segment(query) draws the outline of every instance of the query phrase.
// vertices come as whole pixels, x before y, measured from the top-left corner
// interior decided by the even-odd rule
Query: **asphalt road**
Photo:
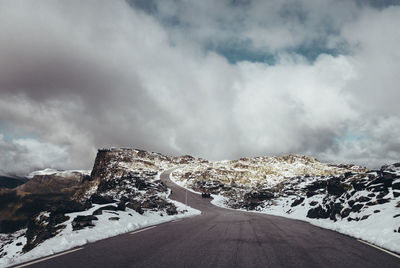
[[[313,226],[305,222],[261,214],[240,212],[219,208],[210,204],[209,199],[202,199],[199,195],[188,192],[188,205],[202,211],[202,215],[175,222],[165,223],[153,228],[132,234],[128,233],[86,245],[80,250],[35,264],[28,267],[342,267],[355,267],[400,267],[400,259],[341,234]],[[185,190],[172,183],[168,178],[169,173],[165,172],[161,177],[172,190],[171,198],[185,203]]]

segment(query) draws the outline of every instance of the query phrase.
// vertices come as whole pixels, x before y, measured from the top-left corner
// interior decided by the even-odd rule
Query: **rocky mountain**
[[[173,175],[179,181],[183,182],[193,189],[201,188],[202,183],[206,184],[211,182],[218,183],[225,185],[236,185],[242,188],[255,188],[272,187],[281,182],[293,177],[302,175],[315,176],[336,175],[343,174],[347,172],[364,172],[369,170],[367,168],[354,165],[341,165],[325,164],[312,157],[292,154],[278,157],[265,157],[243,158],[236,160],[222,161],[212,162],[204,161],[200,163],[195,161],[184,166],[174,171]]]
[[[173,179],[179,184],[198,192],[211,193],[214,198],[212,202],[216,205],[229,208],[278,215],[302,220],[364,239],[394,251],[400,252],[400,163],[382,166],[380,170],[369,170],[360,166],[323,164],[313,158],[294,155],[280,157],[244,159],[213,163],[191,164],[173,171]]]
[[[0,191],[0,234],[0,257],[6,256],[8,246],[16,240],[16,234],[25,239],[18,247],[21,254],[26,253],[45,241],[56,236],[65,230],[71,227],[73,232],[84,228],[95,228],[97,219],[106,212],[114,215],[112,221],[119,221],[119,214],[135,215],[146,215],[157,212],[161,215],[172,215],[185,213],[167,198],[169,190],[158,178],[159,173],[166,168],[168,168],[196,160],[191,156],[171,157],[147,151],[123,148],[121,149],[100,149],[98,153],[91,173],[79,171],[59,171],[47,169],[29,174],[31,179],[25,183],[13,189],[4,189]],[[78,213],[72,220],[70,217],[71,213]]]
[[[101,239],[109,235],[132,230],[150,222],[160,222],[187,215],[200,213],[169,199],[169,189],[159,180],[159,175],[163,170],[175,168],[171,178],[177,183],[194,191],[212,193],[214,198],[213,203],[217,205],[237,209],[280,215],[305,220],[339,223],[350,223],[354,226],[366,226],[363,232],[373,229],[374,222],[385,222],[380,225],[390,230],[390,234],[400,235],[400,164],[384,166],[379,170],[369,170],[363,167],[352,165],[325,164],[312,157],[297,155],[289,155],[277,157],[257,157],[213,162],[189,156],[174,157],[142,150],[125,148],[115,149],[99,149],[91,172],[83,171],[61,171],[48,169],[30,174],[31,180],[12,189],[0,189],[0,256],[10,264],[18,257],[28,256],[32,252],[36,252],[36,256],[49,254],[36,248],[57,247],[61,237],[70,237],[72,241],[82,241],[70,245],[71,247],[87,243],[88,239],[79,240],[83,234]],[[387,235],[385,241],[391,240],[391,236]],[[109,229],[111,223],[114,227]]]

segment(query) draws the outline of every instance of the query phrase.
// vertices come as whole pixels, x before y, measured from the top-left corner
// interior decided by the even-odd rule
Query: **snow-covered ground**
[[[186,189],[187,190],[193,193],[197,194],[201,194],[201,193],[194,190],[189,187],[188,188],[187,181],[188,180],[184,180],[184,181],[176,179],[174,175],[173,177],[173,172],[172,174],[171,172],[169,177],[171,181],[172,181],[179,186]]]
[[[146,227],[168,222],[180,218],[191,217],[202,213],[198,210],[194,209],[183,204],[169,199],[168,201],[173,203],[176,206],[179,213],[176,215],[168,215],[165,213],[147,211],[142,215],[131,209],[126,208],[126,211],[103,211],[103,215],[96,215],[97,219],[95,227],[82,229],[77,231],[73,231],[71,223],[76,216],[81,215],[91,215],[98,208],[113,204],[99,205],[95,205],[88,211],[65,214],[71,218],[66,222],[62,223],[68,226],[60,233],[54,237],[47,240],[30,251],[22,255],[22,248],[26,241],[23,230],[17,232],[12,234],[14,238],[10,244],[5,245],[5,250],[8,254],[0,259],[0,266],[5,267],[28,261],[60,252],[89,243]],[[115,221],[108,219],[112,217],[117,217],[120,219]]]

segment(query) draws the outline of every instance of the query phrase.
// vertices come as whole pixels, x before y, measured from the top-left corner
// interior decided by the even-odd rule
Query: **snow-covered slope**
[[[0,200],[8,202],[5,206],[0,207],[2,214],[0,218],[1,227],[0,240],[0,266],[12,265],[32,259],[47,255],[115,235],[151,225],[200,214],[200,212],[168,198],[170,191],[159,179],[159,175],[164,169],[195,160],[189,156],[177,157],[170,157],[140,150],[126,149],[101,149],[97,155],[93,169],[90,176],[81,172],[46,170],[33,173],[30,181],[12,191],[11,190],[0,196]],[[3,230],[11,230],[15,223],[25,227],[15,232],[4,233]],[[22,219],[18,215],[22,208],[24,212]]]
[[[220,191],[220,195],[216,195],[213,203],[219,206],[243,210],[253,211],[304,220],[316,225],[343,233],[375,244],[396,252],[400,252],[400,163],[391,165],[383,166],[380,170],[363,173],[346,173],[341,175],[325,176],[298,176],[284,181],[272,188],[254,189],[248,191],[232,188],[227,191]]]

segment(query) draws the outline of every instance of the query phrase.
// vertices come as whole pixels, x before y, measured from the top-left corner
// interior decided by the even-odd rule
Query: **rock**
[[[141,203],[135,200],[133,200],[126,203],[126,207],[127,207],[134,210],[140,214],[143,214],[144,212],[141,206]]]
[[[375,201],[379,204],[384,204],[390,202],[390,199],[378,199]]]
[[[314,206],[318,204],[318,202],[316,201],[311,201],[309,204],[310,206]]]
[[[307,186],[307,190],[311,192],[315,192],[317,190],[322,189],[326,189],[327,185],[327,181],[320,180],[322,181],[316,181],[311,184]]]
[[[304,201],[305,198],[303,197],[301,197],[297,199],[291,204],[291,208],[292,207],[296,206],[300,204]]]
[[[371,188],[373,192],[388,192],[388,188],[384,185],[383,184],[381,185],[370,187],[370,190]]]
[[[306,195],[308,199],[309,198],[313,196],[319,194],[317,192],[311,191],[307,191]]]
[[[400,214],[397,214],[392,217],[395,218],[396,218],[400,216]]]
[[[374,213],[379,213],[381,211],[379,210],[374,210]]]
[[[393,196],[396,198],[400,196],[400,192],[394,191],[393,192]]]
[[[108,206],[101,207],[96,210],[91,214],[94,215],[102,215],[102,213],[104,210],[115,211],[119,210],[118,207],[111,205],[106,205]]]
[[[342,212],[343,206],[341,203],[334,203],[330,205],[330,214],[329,218],[332,220],[336,221],[336,215],[338,214],[340,215],[341,210]]]
[[[96,210],[91,214],[93,215],[97,215],[95,216],[99,215],[102,215],[103,213],[102,214],[103,210],[104,209],[100,208]]]
[[[109,205],[102,207],[99,209],[113,211],[117,211],[118,209],[119,208],[113,205]]]
[[[363,196],[362,196],[355,201],[357,202],[364,203],[370,201],[371,199],[371,198]]]
[[[168,207],[167,207],[166,211],[168,215],[174,215],[178,214],[176,206],[173,204],[172,204]]]
[[[117,217],[111,217],[109,218],[108,219],[108,220],[113,221],[117,221],[121,218]]]
[[[344,218],[348,217],[352,210],[350,209],[352,208],[346,208],[342,210],[340,215],[341,215],[342,218]]]
[[[392,184],[392,189],[395,189],[400,190],[400,182],[397,182]]]
[[[360,220],[361,220],[361,221],[366,219],[371,215],[364,215]]]
[[[124,201],[120,201],[117,206],[117,210],[124,211],[125,211],[126,207],[126,202]]]
[[[147,209],[154,209],[158,208],[158,204],[157,204],[156,200],[146,199],[146,200],[142,202],[141,207]]]
[[[354,212],[359,212],[364,205],[365,204],[356,204],[352,206],[351,211]]]
[[[117,202],[110,196],[104,196],[97,194],[93,194],[90,199],[92,203],[97,204],[107,204]]]
[[[329,214],[327,210],[325,210],[320,206],[319,206],[315,208],[312,208],[308,211],[307,216],[309,218],[315,218],[317,219],[322,218],[324,219],[329,217]]]
[[[351,201],[348,201],[349,206],[352,207],[355,203],[355,201],[353,200],[349,200]]]
[[[92,227],[95,225],[91,222],[94,220],[98,220],[98,218],[92,215],[84,216],[78,215],[80,216],[75,217],[71,224],[72,224],[73,230],[78,230],[82,229],[86,227]]]
[[[70,218],[62,214],[49,213],[51,214],[48,216],[45,214],[40,214],[30,219],[27,225],[27,230],[25,234],[27,241],[23,248],[23,252],[27,252],[29,251],[44,241],[57,235],[60,231],[66,227],[66,225],[60,223],[64,222]]]
[[[339,196],[351,189],[351,186],[348,185],[340,182],[340,178],[333,178],[329,180],[328,179],[327,189],[328,193],[332,195]]]
[[[375,197],[375,194],[373,193],[371,193],[366,196],[373,198],[371,197]]]
[[[382,198],[388,194],[389,194],[389,191],[384,191],[380,192],[377,196],[377,199],[381,199]]]

